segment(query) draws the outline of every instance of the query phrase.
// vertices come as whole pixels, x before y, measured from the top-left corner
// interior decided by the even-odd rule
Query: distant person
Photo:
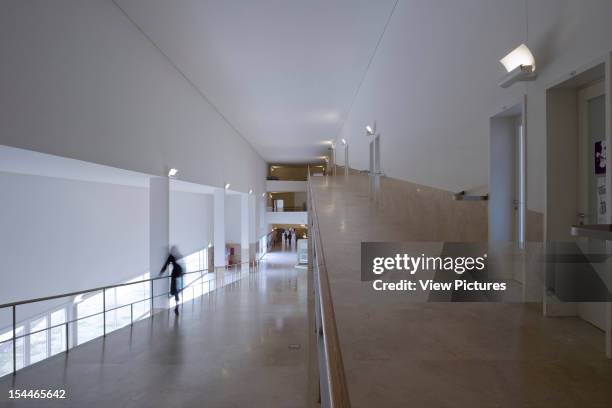
[[[292,237],[294,241],[296,244],[297,246],[297,234],[295,230],[293,230],[292,233]]]
[[[161,270],[159,275],[161,276],[165,271],[169,265],[172,265],[172,269],[170,275],[171,278],[170,295],[174,296],[176,305],[174,311],[177,316],[179,315],[178,304],[179,306],[179,300],[180,286],[182,286],[182,282],[183,268],[179,262],[183,257],[179,252],[177,246],[172,246],[170,253],[164,265]]]
[[[290,230],[289,229],[287,236],[288,242],[288,246],[291,247],[292,238],[292,234]]]

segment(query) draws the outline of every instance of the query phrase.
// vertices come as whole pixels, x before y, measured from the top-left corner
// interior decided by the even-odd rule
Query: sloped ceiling
[[[267,162],[306,162],[314,160],[327,151],[326,141],[334,140],[338,134],[394,6],[395,0],[345,0],[335,1],[317,0],[304,2],[280,0],[234,1],[172,0],[114,0],[117,4],[144,33],[262,156]]]

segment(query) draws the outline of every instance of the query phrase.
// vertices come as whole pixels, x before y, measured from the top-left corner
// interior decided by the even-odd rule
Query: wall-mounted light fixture
[[[517,82],[528,81],[532,81],[536,79],[537,75],[535,71],[535,58],[529,49],[525,44],[521,44],[499,61],[504,67],[508,73],[500,80],[499,84],[502,88],[506,88]]]
[[[341,141],[343,145],[347,145],[347,143],[346,139],[342,138]]]
[[[225,190],[228,190],[230,188],[231,184],[230,183],[226,183],[225,186]]]
[[[251,189],[249,189],[248,194],[251,195],[253,194],[253,190]]]
[[[375,123],[371,126],[372,125],[367,125],[365,129],[366,129],[366,133],[367,135],[372,136],[375,134],[376,130],[376,122],[373,122]]]
[[[212,248],[213,246],[212,242],[209,242],[208,244],[208,248]]]
[[[175,168],[171,168],[168,173],[168,177],[174,177],[178,174],[178,170]]]
[[[266,198],[264,197],[266,197],[266,193],[264,193],[266,192],[262,193],[262,197]]]

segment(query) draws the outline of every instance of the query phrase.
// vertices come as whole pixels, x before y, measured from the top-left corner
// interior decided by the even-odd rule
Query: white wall
[[[267,212],[266,217],[266,221],[268,225],[275,224],[308,224],[308,217],[307,212]]]
[[[0,303],[58,294],[116,283],[147,271],[149,259],[148,189],[142,188],[0,172],[0,189],[2,196],[0,203],[0,255],[4,282],[0,287]]]
[[[87,1],[75,0],[6,0],[0,7],[0,87],[0,144],[44,152],[161,176],[166,175],[168,167],[178,167],[180,179],[218,187],[229,181],[238,192],[252,188],[258,193],[265,191],[266,164],[246,141],[241,137],[123,14],[110,0]]]
[[[544,193],[546,117],[545,89],[547,85],[573,70],[612,50],[612,3],[608,0],[527,0],[529,28],[527,36],[524,0],[446,0],[434,2],[426,0],[400,0],[388,28],[339,137],[349,140],[351,166],[360,169],[368,168],[368,139],[365,135],[364,125],[375,122],[382,135],[382,170],[388,175],[417,183],[453,191],[465,190],[488,183],[489,117],[521,101],[522,94],[527,92],[527,207],[536,211],[544,211]],[[515,47],[526,41],[535,55],[539,76],[536,82],[515,85],[507,90],[496,85],[505,72],[498,60]],[[338,158],[341,165],[344,157],[341,153]]]
[[[266,192],[305,192],[307,187],[306,181],[294,181],[272,180],[266,180]]]
[[[211,194],[205,194],[177,191],[171,191],[170,196],[170,245],[177,245],[183,255],[188,255],[199,250],[207,247],[209,242],[213,241],[213,198]]]

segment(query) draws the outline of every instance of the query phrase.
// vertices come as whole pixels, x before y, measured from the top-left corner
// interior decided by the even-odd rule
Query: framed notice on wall
[[[606,158],[607,154],[606,149],[606,140],[601,140],[594,143],[594,159],[595,175],[602,175],[606,174]]]

